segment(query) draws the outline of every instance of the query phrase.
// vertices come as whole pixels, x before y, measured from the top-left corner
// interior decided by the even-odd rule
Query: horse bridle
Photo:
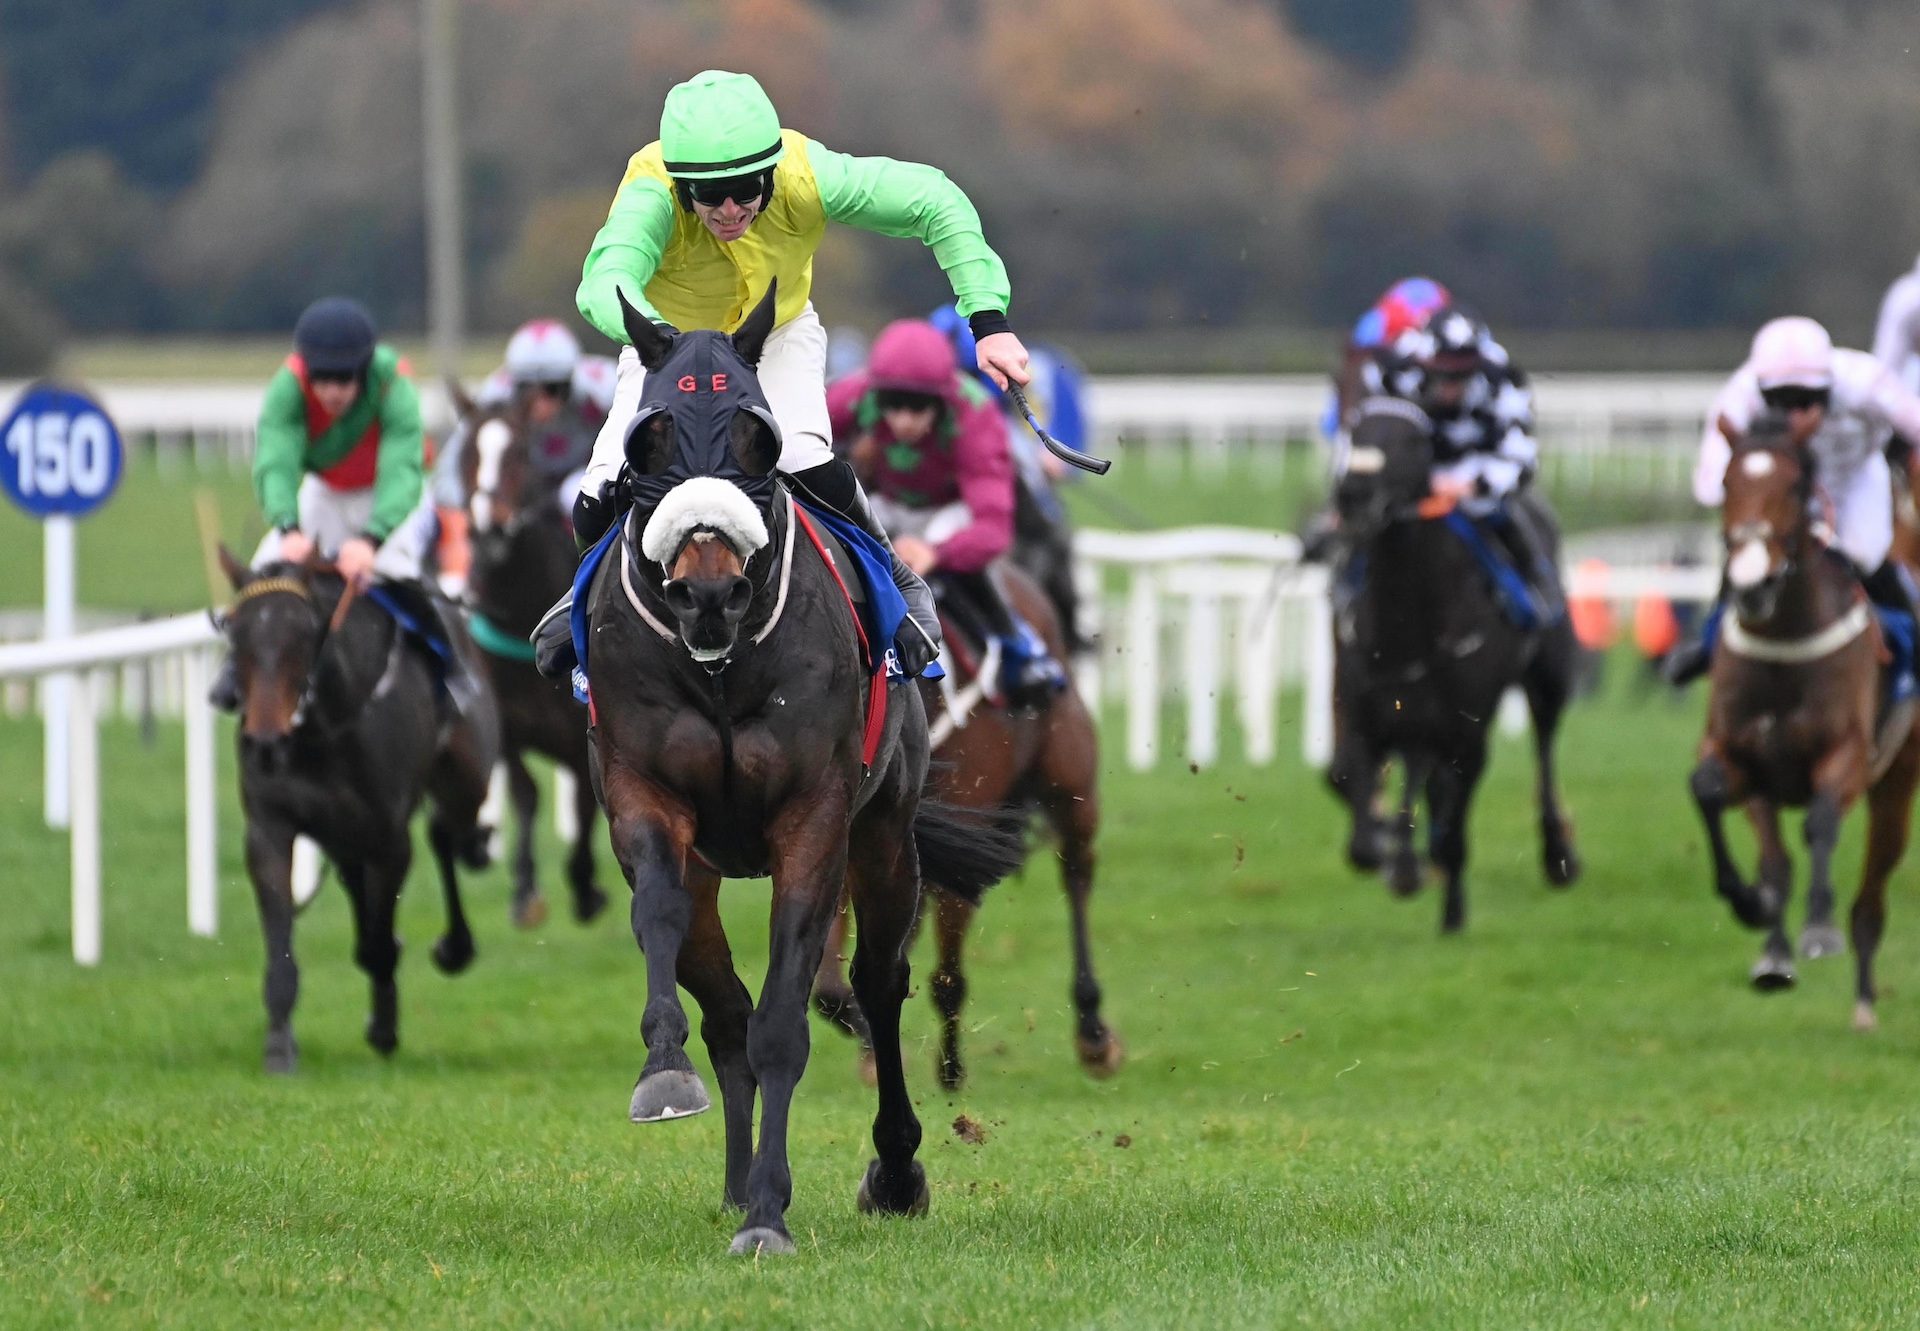
[[[357,583],[346,579],[340,597],[331,615],[321,623],[320,636],[314,647],[313,657],[290,721],[291,730],[299,730],[306,724],[310,707],[314,702],[324,651],[334,632],[344,621],[358,593]],[[259,597],[276,594],[292,595],[305,602],[317,612],[311,587],[300,580],[287,575],[253,580],[240,588],[228,610],[216,617],[216,625],[224,630],[229,616],[243,604]]]

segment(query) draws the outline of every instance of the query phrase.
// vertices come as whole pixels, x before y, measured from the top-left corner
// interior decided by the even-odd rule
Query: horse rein
[[[291,719],[292,728],[297,729],[304,725],[316,691],[324,650],[332,635],[344,621],[358,593],[358,585],[348,579],[332,613],[324,623],[313,653],[313,659]],[[295,577],[279,576],[252,581],[238,591],[228,613],[250,600],[273,594],[293,595],[311,605],[314,599],[310,586]]]

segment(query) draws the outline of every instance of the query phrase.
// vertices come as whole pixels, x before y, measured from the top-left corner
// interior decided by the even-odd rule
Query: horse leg
[[[1524,675],[1523,686],[1532,719],[1536,759],[1536,786],[1545,873],[1550,886],[1568,887],[1578,879],[1582,865],[1573,844],[1570,826],[1560,806],[1555,771],[1554,746],[1560,719],[1574,688],[1579,650],[1568,620],[1563,618],[1548,634]]]
[[[1759,845],[1758,888],[1779,902],[1760,955],[1750,970],[1750,981],[1756,989],[1767,992],[1789,988],[1796,983],[1792,950],[1785,932],[1785,905],[1791,894],[1791,860],[1781,833],[1778,808],[1769,801],[1757,798],[1747,801],[1746,811]]]
[[[265,1072],[289,1074],[297,1067],[297,1046],[289,1021],[298,995],[299,973],[291,942],[294,913],[291,883],[291,861],[294,832],[290,826],[249,821],[246,832],[246,862],[258,905],[265,947],[264,998],[268,1019],[263,1055]]]
[[[1381,774],[1381,759],[1345,724],[1336,740],[1327,778],[1338,796],[1349,806],[1351,820],[1347,854],[1350,865],[1362,872],[1377,872],[1385,862],[1384,831],[1375,808]]]
[[[446,929],[434,945],[431,954],[435,966],[445,974],[460,974],[470,965],[477,953],[464,908],[455,865],[462,834],[460,822],[448,816],[446,811],[437,806],[429,820],[429,842],[439,870],[447,921]]]
[[[1875,1029],[1877,1022],[1874,1006],[1877,996],[1872,967],[1885,926],[1887,879],[1905,853],[1916,783],[1920,783],[1920,739],[1910,735],[1896,759],[1870,793],[1868,844],[1860,888],[1850,910],[1850,931],[1856,962],[1856,1001],[1853,1020],[1854,1030],[1865,1032]]]
[[[1433,767],[1433,756],[1425,751],[1405,755],[1405,782],[1399,807],[1394,852],[1388,880],[1390,891],[1398,897],[1409,897],[1416,894],[1424,884],[1424,875],[1416,844],[1416,808],[1418,797],[1426,786]]]
[[[1464,926],[1466,915],[1464,872],[1468,851],[1467,828],[1471,799],[1486,762],[1485,732],[1475,735],[1473,744],[1453,762],[1442,761],[1436,765],[1433,795],[1429,801],[1429,817],[1433,820],[1434,835],[1431,856],[1445,878],[1440,930],[1444,934],[1458,933]]]
[[[847,902],[843,899],[832,920],[813,982],[812,997],[815,1010],[832,1025],[861,1043],[862,1079],[871,1085],[870,1038],[865,1020],[845,974],[847,933],[848,929]]]
[[[915,1216],[926,1213],[930,1198],[924,1170],[915,1158],[923,1136],[908,1093],[899,1039],[901,1011],[907,992],[910,969],[907,951],[917,912],[920,868],[906,821],[894,819],[891,826],[861,830],[852,876],[852,899],[859,929],[851,979],[872,1033],[878,1103],[872,1134],[876,1154],[864,1174],[856,1199],[861,1212]]]
[[[512,870],[513,892],[510,904],[510,918],[516,927],[529,930],[545,922],[548,910],[537,883],[534,844],[539,801],[537,785],[527,767],[522,752],[508,752],[503,755],[515,824],[515,845]]]
[[[599,808],[586,764],[582,763],[573,768],[576,835],[568,863],[568,878],[573,900],[573,910],[576,921],[585,924],[596,918],[608,904],[607,894],[595,881],[595,864],[591,833]]]
[[[930,986],[932,999],[941,1021],[941,1041],[936,1070],[941,1086],[949,1092],[958,1090],[965,1081],[965,1068],[960,1052],[960,1016],[967,994],[968,986],[962,963],[965,938],[976,909],[972,904],[943,893],[935,895],[937,965]]]
[[[1831,860],[1844,816],[1865,783],[1871,757],[1862,745],[1848,744],[1824,760],[1815,773],[1815,793],[1809,805],[1803,829],[1809,851],[1809,887],[1808,914],[1801,941],[1803,955],[1809,959],[1844,952],[1844,945],[1833,920],[1835,897],[1831,875]]]
[[[336,862],[353,901],[356,931],[355,962],[370,978],[371,1010],[364,1037],[381,1055],[391,1055],[398,1046],[397,1024],[398,1008],[395,975],[403,946],[394,933],[396,903],[412,857],[412,843],[403,824],[387,843],[363,860]]]
[[[751,1159],[753,1114],[756,1087],[747,1054],[747,1033],[752,1004],[750,994],[737,975],[718,909],[719,876],[698,863],[689,865],[686,878],[693,909],[690,931],[678,958],[679,980],[701,1006],[701,1030],[721,1092],[725,1135],[725,1175],[723,1206],[743,1211],[747,1203],[748,1172]]]
[[[845,791],[827,797],[796,800],[773,819],[768,838],[772,850],[774,887],[770,927],[770,961],[759,1002],[748,1023],[748,1057],[761,1094],[760,1135],[749,1173],[747,1214],[729,1250],[736,1254],[792,1252],[793,1244],[783,1219],[793,1191],[786,1139],[792,1096],[807,1062],[810,1040],[807,1012],[810,983],[818,968],[828,929],[845,886],[848,854],[848,799]],[[897,1023],[885,1034],[859,988],[857,963],[855,993],[862,998],[881,1068],[899,1061]],[[862,923],[860,948],[871,946]]]
[[[1715,891],[1728,902],[1737,919],[1749,928],[1772,928],[1784,899],[1776,892],[1770,892],[1763,881],[1759,891],[1747,885],[1733,860],[1725,837],[1724,817],[1727,807],[1743,794],[1722,756],[1708,749],[1690,777],[1689,788],[1706,829],[1712,854]]]
[[[679,800],[620,766],[605,772],[614,848],[632,889],[631,926],[646,961],[648,995],[642,1018],[642,1034],[648,1053],[630,1102],[629,1115],[633,1122],[651,1122],[690,1116],[709,1109],[711,1101],[684,1048],[690,1028],[678,995],[677,965],[692,922],[693,901],[682,881],[695,828],[691,813]]]
[[[1074,972],[1072,993],[1076,1014],[1076,1052],[1084,1070],[1101,1080],[1116,1073],[1125,1060],[1124,1044],[1102,1018],[1102,990],[1093,970],[1088,919],[1096,861],[1095,842],[1101,817],[1097,786],[1097,741],[1092,723],[1077,699],[1071,699],[1071,708],[1059,703],[1049,723],[1048,743],[1041,758],[1042,806],[1057,836],[1063,886],[1069,906]]]

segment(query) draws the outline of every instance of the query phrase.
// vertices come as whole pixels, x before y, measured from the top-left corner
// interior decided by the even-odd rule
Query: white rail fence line
[[[1316,476],[1324,466],[1318,426],[1327,401],[1327,379],[1316,375],[1284,376],[1096,376],[1088,382],[1093,439],[1104,451],[1132,454],[1156,474],[1217,474],[1241,468],[1257,483],[1279,485],[1292,475]],[[1548,374],[1534,378],[1545,471],[1550,482],[1575,487],[1682,491],[1709,403],[1721,381],[1715,376],[1636,374]],[[106,383],[93,385],[131,445],[152,452],[162,467],[245,468],[251,460],[264,379],[259,383]],[[443,389],[438,381],[422,380],[423,410],[431,428],[442,431],[450,419]],[[10,401],[23,384],[0,382],[0,402]]]
[[[129,664],[169,660],[175,663],[186,732],[185,775],[188,927],[193,934],[212,938],[217,932],[215,741],[213,711],[206,698],[219,636],[203,613],[98,631],[59,641],[0,644],[0,681],[64,679],[69,680],[71,897],[72,947],[75,962],[87,966],[99,964],[102,946],[98,717],[108,701],[105,683]]]
[[[1202,767],[1221,758],[1223,696],[1229,692],[1245,760],[1263,766],[1278,758],[1280,709],[1289,690],[1299,689],[1300,752],[1307,763],[1323,766],[1331,755],[1333,648],[1325,569],[1298,563],[1298,542],[1290,535],[1235,528],[1196,528],[1152,533],[1081,532],[1078,545],[1089,628],[1101,636],[1101,649],[1080,670],[1080,689],[1096,712],[1111,688],[1124,711],[1124,752],[1130,767],[1147,770],[1163,757],[1163,732],[1170,703],[1184,732],[1184,759]],[[63,641],[0,643],[0,691],[8,695],[58,675],[72,680],[71,828],[73,952],[80,965],[97,965],[101,954],[101,884],[98,722],[128,712],[130,696],[156,716],[181,716],[186,728],[185,766],[188,923],[193,934],[212,937],[217,929],[215,716],[205,698],[221,640],[203,613],[89,632]],[[1717,568],[1618,567],[1572,574],[1572,594],[1626,601],[1649,595],[1704,602],[1718,593]],[[574,836],[570,782],[556,772],[554,818],[563,839]],[[297,892],[304,901],[318,882],[318,858],[310,848],[297,863]]]

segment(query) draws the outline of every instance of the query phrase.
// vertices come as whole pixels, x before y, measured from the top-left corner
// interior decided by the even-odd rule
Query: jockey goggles
[[[908,390],[882,389],[875,393],[875,404],[882,413],[898,410],[913,411],[923,411],[938,410],[943,401],[936,395]]]
[[[709,179],[683,180],[681,183],[692,201],[704,207],[718,208],[730,199],[742,207],[747,207],[762,199],[768,191],[771,172],[763,171],[746,175]]]
[[[1829,405],[1831,396],[1830,389],[1788,385],[1764,390],[1762,394],[1763,402],[1771,409],[1782,412],[1789,412],[1817,407],[1824,409]]]

